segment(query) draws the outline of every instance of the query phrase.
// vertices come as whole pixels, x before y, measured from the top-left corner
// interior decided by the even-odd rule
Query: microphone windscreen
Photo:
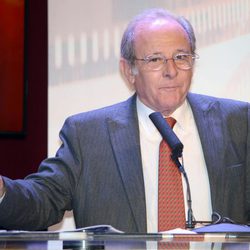
[[[183,145],[172,129],[163,117],[161,113],[159,112],[154,112],[149,115],[149,117],[162,136],[165,141],[167,142],[170,147],[172,151],[173,156],[178,157],[182,157]]]

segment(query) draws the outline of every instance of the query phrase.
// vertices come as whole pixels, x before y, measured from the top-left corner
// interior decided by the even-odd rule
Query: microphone
[[[183,145],[179,139],[176,135],[173,130],[165,120],[160,112],[154,112],[149,115],[149,117],[160,133],[165,141],[167,142],[170,147],[172,151],[171,159],[172,157],[172,159],[176,164],[180,172],[182,173],[186,183],[187,189],[187,200],[188,210],[187,217],[186,228],[194,228],[193,216],[192,207],[192,203],[190,187],[188,177],[184,168],[182,164],[180,163],[179,158],[182,157],[183,147]]]
[[[149,117],[152,121],[162,136],[165,141],[167,142],[170,147],[172,151],[172,157],[178,158],[182,156],[183,146],[179,139],[173,131],[173,130],[165,120],[160,112],[154,112],[149,115]]]

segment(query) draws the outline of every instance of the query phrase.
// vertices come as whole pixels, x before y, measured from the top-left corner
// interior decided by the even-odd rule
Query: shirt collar
[[[177,109],[175,111],[171,116],[172,117],[176,120],[176,125],[179,129],[184,130],[188,129],[187,126],[189,123],[189,121],[192,116],[192,111],[190,106],[186,98],[185,100],[181,106]]]
[[[139,125],[143,127],[144,130],[148,136],[153,135],[157,135],[159,134],[156,128],[150,119],[149,116],[151,113],[155,112],[155,111],[151,109],[141,102],[137,95],[136,103],[137,107],[137,111],[138,115]]]
[[[152,122],[149,117],[149,115],[155,111],[151,109],[141,102],[137,95],[137,98],[136,103],[137,107],[138,119],[141,126],[143,126],[144,130],[148,133],[152,135],[156,133],[159,134],[156,128]],[[172,114],[171,115],[176,121],[175,127],[177,127],[182,130],[188,129],[186,125],[192,116],[192,113],[191,108],[187,100],[187,98],[180,107]]]

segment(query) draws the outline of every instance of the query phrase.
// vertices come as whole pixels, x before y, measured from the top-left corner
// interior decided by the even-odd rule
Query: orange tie
[[[181,174],[173,160],[171,158],[171,150],[167,143],[163,139],[160,145],[159,162],[158,190],[158,231],[164,231],[176,228],[185,228],[185,212],[183,192],[182,182],[181,178]],[[176,122],[175,118],[170,117],[165,119],[172,128]]]

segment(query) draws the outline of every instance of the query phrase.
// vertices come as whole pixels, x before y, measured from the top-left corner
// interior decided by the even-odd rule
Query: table
[[[187,245],[189,245],[189,249],[200,250],[212,249],[215,250],[219,249],[242,250],[250,250],[250,233],[209,233],[187,234],[172,234],[168,233],[158,234],[142,234],[110,233],[94,233],[75,231],[77,232],[30,232],[14,231],[8,232],[0,232],[0,249],[29,249],[34,250],[38,249],[55,250],[70,249],[81,250],[97,250],[101,249],[110,250],[123,250],[127,249],[132,250],[152,250],[157,248],[159,242],[170,243],[184,243],[185,247],[179,249],[186,249]]]

